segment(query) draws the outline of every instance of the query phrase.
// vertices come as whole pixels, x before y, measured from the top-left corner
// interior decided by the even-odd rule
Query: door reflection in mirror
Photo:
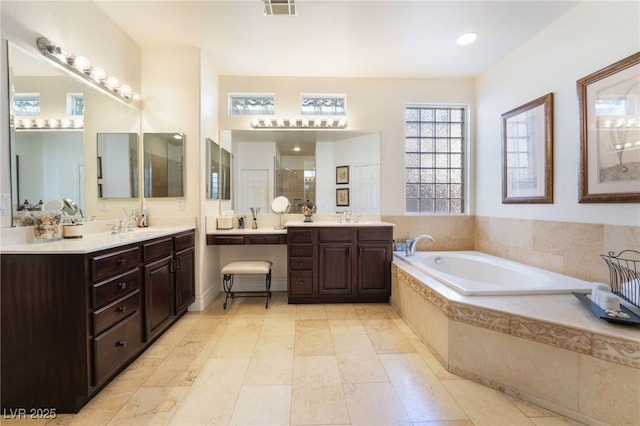
[[[138,151],[138,133],[97,133],[97,160],[98,194],[99,198],[137,198],[139,194]]]
[[[184,169],[183,165],[184,139],[184,134],[180,133],[145,133],[143,136],[144,154],[144,197],[148,198],[165,197],[184,197]]]

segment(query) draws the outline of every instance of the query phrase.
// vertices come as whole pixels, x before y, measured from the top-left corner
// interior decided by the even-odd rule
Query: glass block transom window
[[[275,115],[275,96],[272,94],[229,94],[229,115]]]
[[[465,133],[465,121],[466,113],[464,107],[430,106],[406,106],[405,113],[405,208],[407,213],[426,214],[457,214],[465,212]]]
[[[303,94],[301,104],[301,115],[326,115],[335,116],[346,115],[346,95],[313,95]]]
[[[21,94],[14,94],[14,111],[15,115],[28,116],[40,115],[40,93],[23,93]]]

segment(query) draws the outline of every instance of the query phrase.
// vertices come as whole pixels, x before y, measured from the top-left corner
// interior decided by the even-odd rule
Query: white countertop
[[[266,228],[266,227],[254,229],[250,227],[241,229],[237,228],[227,229],[220,229],[210,230],[206,233],[209,235],[245,235],[278,234],[286,234],[288,230],[284,229]]]
[[[395,226],[395,224],[387,222],[379,221],[339,222],[337,220],[333,221],[327,220],[320,220],[318,221],[309,222],[299,221],[287,221],[286,224],[287,227],[378,227]]]
[[[195,229],[195,226],[157,226],[145,228],[135,228],[130,232],[124,232],[118,235],[113,235],[109,232],[100,232],[87,234],[80,238],[63,239],[51,242],[35,243],[20,243],[8,245],[3,244],[0,248],[0,254],[84,254],[128,244],[164,236]]]

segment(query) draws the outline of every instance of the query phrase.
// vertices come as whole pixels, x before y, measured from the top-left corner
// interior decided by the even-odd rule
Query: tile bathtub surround
[[[600,255],[612,251],[619,252],[626,249],[639,249],[640,227],[537,220],[480,216],[383,216],[381,220],[395,224],[394,239],[401,240],[423,234],[430,234],[436,239],[433,247],[426,241],[420,243],[418,250],[474,250],[589,281],[609,282],[609,271]]]
[[[59,415],[54,420],[28,421],[29,424],[119,425],[144,424],[192,425],[199,424],[276,425],[317,425],[321,424],[362,425],[408,425],[443,424],[463,426],[486,424],[532,425],[537,424],[579,424],[570,419],[447,372],[389,304],[288,305],[285,293],[275,293],[269,310],[257,298],[234,299],[225,311],[220,296],[204,312],[189,312],[76,415]],[[25,420],[12,420],[4,417],[2,425],[25,424]]]
[[[637,421],[640,408],[637,403],[640,398],[640,342],[636,328],[609,325],[594,317],[568,295],[517,297],[465,297],[417,272],[415,277],[394,263],[392,275],[393,286],[391,303],[403,317],[450,371],[472,380],[540,404],[574,418],[595,423],[630,424]],[[526,309],[531,312],[555,311],[557,306],[548,306],[553,299],[560,299],[559,307],[571,303],[568,315],[572,315],[584,329],[561,324],[558,320],[563,315],[556,315],[553,322],[508,311],[510,302],[513,310]],[[597,383],[598,392],[588,388],[588,383]],[[421,280],[428,280],[426,286]],[[595,372],[597,377],[589,377]],[[536,303],[545,305],[536,307]]]

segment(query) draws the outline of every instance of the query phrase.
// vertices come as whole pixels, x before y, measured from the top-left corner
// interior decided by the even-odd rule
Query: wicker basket
[[[640,252],[633,250],[624,250],[615,256],[615,252],[610,252],[606,255],[601,256],[609,268],[610,276],[610,284],[612,292],[637,307],[640,307]]]

